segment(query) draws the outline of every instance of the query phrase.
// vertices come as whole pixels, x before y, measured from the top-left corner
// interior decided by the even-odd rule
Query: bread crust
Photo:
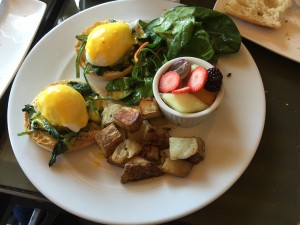
[[[252,1],[246,0],[229,0],[226,4],[224,9],[226,13],[245,21],[258,25],[265,27],[276,29],[281,27],[285,12],[291,5],[291,0],[276,0],[262,1],[258,0],[256,1],[250,0]]]
[[[78,136],[75,142],[72,146],[68,146],[68,150],[66,151],[73,151],[81,149],[89,146],[95,143],[95,135],[96,131],[100,129],[100,127],[95,125],[90,124],[90,129],[86,132],[82,132],[84,131],[79,132]],[[48,131],[36,130],[34,131],[29,133],[29,137],[36,143],[43,148],[47,150],[52,152],[58,140],[49,135]],[[25,130],[29,130],[31,129],[31,125],[29,120],[29,116],[27,112],[25,112],[24,122]],[[46,87],[45,89],[50,86],[52,86],[60,84],[67,84],[67,83],[72,80],[61,80],[59,81],[51,84]],[[38,94],[32,102],[32,106],[36,107],[37,99]],[[76,82],[80,82],[82,81],[78,81]]]
[[[103,73],[104,74],[100,76],[95,73],[92,72],[92,70],[89,70],[89,75],[90,75],[97,78],[107,80],[114,80],[120,78],[121,78],[132,72],[133,68],[133,65],[130,65],[121,71],[107,71]],[[98,21],[93,24],[82,31],[81,35],[87,35],[92,32],[93,29],[98,26],[104,24],[109,23],[107,22],[111,19],[109,19],[102,21]],[[82,69],[84,69],[86,66],[87,58],[86,60],[85,50],[83,50],[79,60],[79,64]],[[78,40],[76,41],[75,47],[76,55],[77,55],[82,44],[82,41]]]

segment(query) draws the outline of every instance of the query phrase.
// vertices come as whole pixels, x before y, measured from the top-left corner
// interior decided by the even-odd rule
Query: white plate
[[[48,168],[49,152],[38,147],[26,136],[18,137],[17,133],[24,130],[22,109],[24,105],[30,103],[34,96],[50,83],[60,79],[75,78],[75,53],[74,49],[75,35],[80,33],[86,27],[98,20],[102,20],[110,17],[129,21],[137,19],[149,20],[161,16],[164,9],[179,5],[173,2],[157,0],[147,1],[116,1],[100,5],[84,11],[70,18],[49,32],[32,50],[22,65],[13,84],[8,107],[8,126],[10,138],[14,152],[19,163],[25,173],[38,190],[54,203],[66,210],[81,217],[97,222],[113,224],[151,224],[173,220],[191,213],[205,206],[220,196],[237,180],[247,167],[255,153],[261,138],[265,119],[265,100],[263,84],[257,67],[251,56],[243,44],[238,54],[222,57],[219,62],[219,66],[225,75],[224,81],[225,94],[224,101],[212,117],[199,126],[185,129],[173,128],[172,135],[199,135],[206,141],[207,153],[205,160],[195,167],[190,175],[183,179],[165,175],[161,177],[122,185],[120,181],[121,169],[107,163],[101,156],[97,147],[95,146],[80,151],[64,154],[53,167]],[[226,76],[229,72],[233,74],[230,78]]]
[[[286,18],[287,22],[283,24],[282,28],[275,29],[266,28],[243,21],[236,18],[232,17],[238,28],[243,37],[276,53],[290,59],[300,63],[300,6],[297,5],[295,0],[293,0],[292,7],[288,10]],[[217,0],[217,1],[213,9],[220,12],[224,12],[224,6],[228,0]]]
[[[15,75],[26,54],[35,35],[45,11],[46,7],[45,3],[35,0],[2,0],[0,7],[0,76],[0,99],[8,87]]]

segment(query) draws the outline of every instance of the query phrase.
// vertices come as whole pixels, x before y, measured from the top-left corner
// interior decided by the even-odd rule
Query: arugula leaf
[[[122,78],[121,78],[114,80],[110,82],[106,85],[106,90],[109,91],[120,91],[129,90],[134,86],[137,81],[135,78],[129,77],[124,77]]]
[[[86,44],[86,41],[83,41],[80,47],[76,57],[76,61],[75,65],[76,71],[76,78],[79,78],[80,76],[80,60],[81,54],[82,54]]]
[[[141,98],[153,97],[152,85],[153,81],[153,77],[148,77],[150,78],[144,78],[144,80],[137,83],[132,94],[121,100],[126,104],[129,105],[137,105],[139,102]]]

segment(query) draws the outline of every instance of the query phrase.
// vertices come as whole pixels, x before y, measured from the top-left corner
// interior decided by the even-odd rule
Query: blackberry
[[[207,69],[207,71],[208,75],[207,80],[205,84],[205,89],[212,92],[215,92],[220,90],[222,83],[223,76],[221,72],[218,68],[214,67]]]

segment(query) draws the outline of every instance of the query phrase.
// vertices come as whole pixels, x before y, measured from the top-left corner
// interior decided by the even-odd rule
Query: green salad
[[[107,84],[106,89],[109,94],[113,99],[117,95],[119,100],[128,105],[134,105],[138,104],[140,98],[153,97],[152,88],[152,84],[153,78],[157,70],[167,61],[180,56],[191,56],[203,59],[212,63],[216,63],[220,55],[227,54],[237,53],[240,48],[242,39],[238,29],[230,17],[225,14],[206,8],[201,7],[183,6],[178,6],[165,11],[162,16],[149,22],[138,21],[146,34],[138,40],[142,42],[147,42],[146,46],[140,50],[134,65],[132,73],[128,76],[111,81]]]

